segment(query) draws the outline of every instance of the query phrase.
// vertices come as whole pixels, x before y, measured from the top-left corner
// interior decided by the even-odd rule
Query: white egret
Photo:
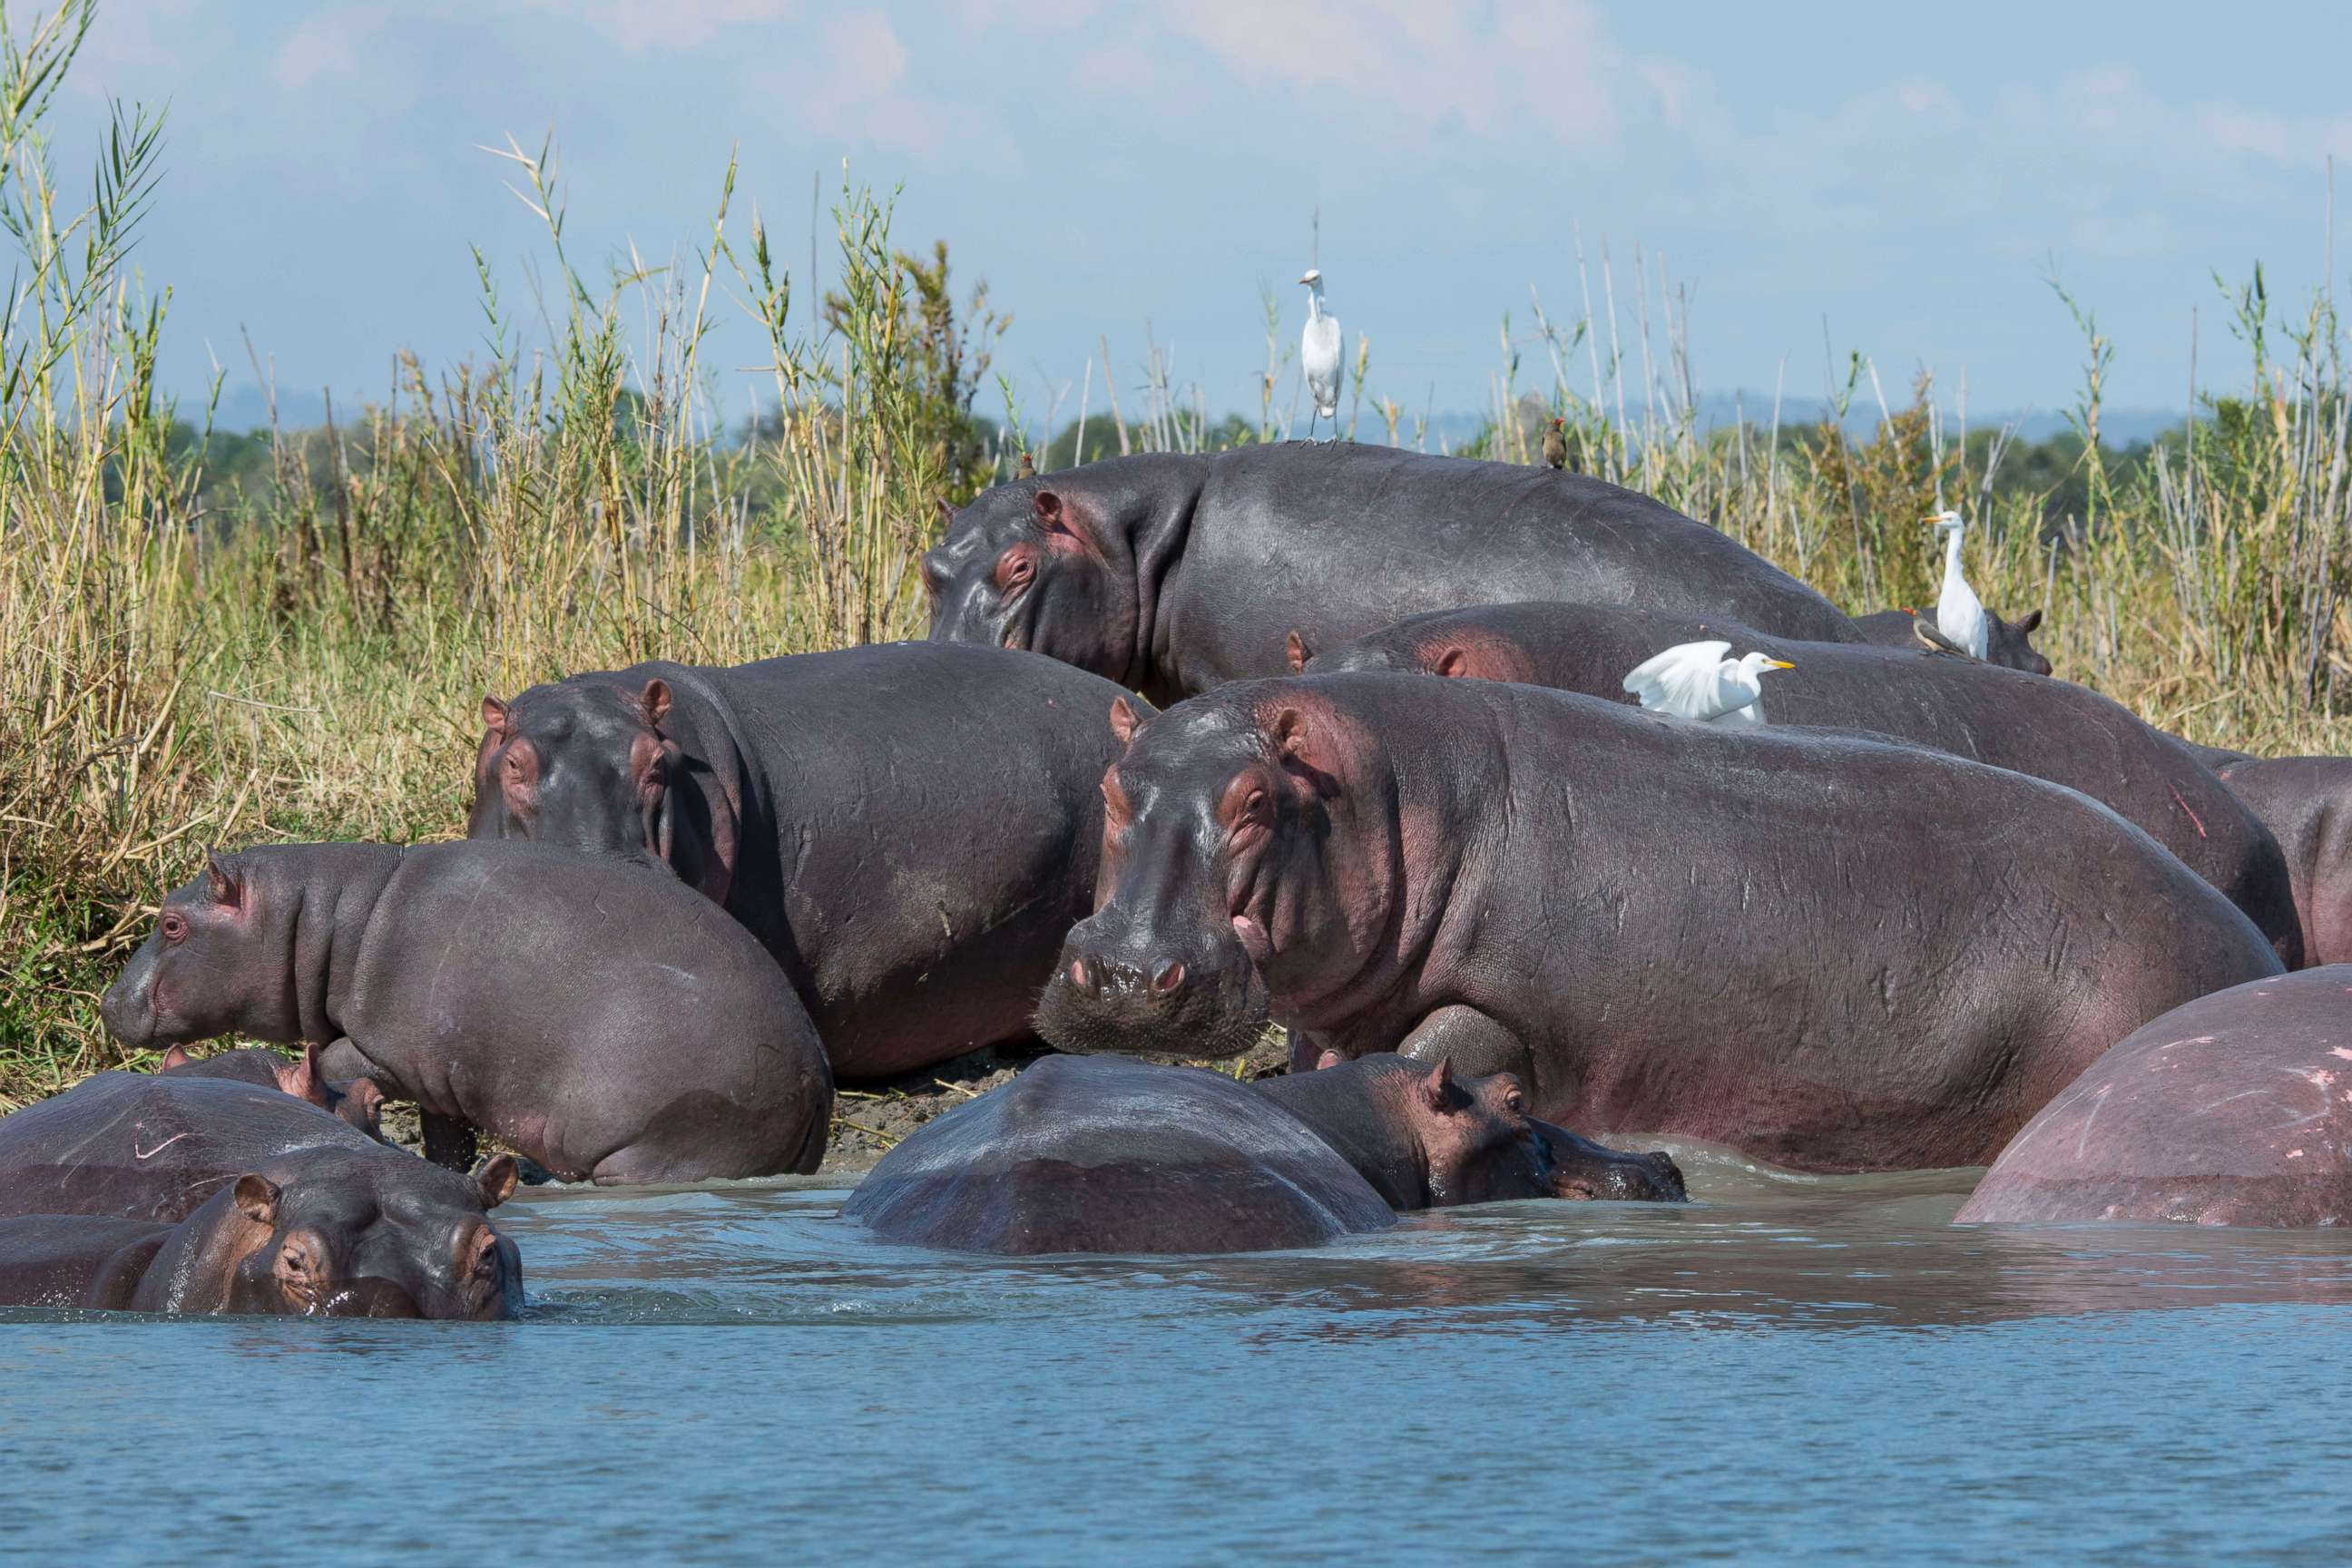
[[[1337,319],[1325,311],[1322,276],[1318,268],[1311,268],[1297,280],[1310,289],[1309,314],[1302,332],[1301,355],[1303,373],[1315,406],[1315,417],[1310,419],[1310,439],[1317,417],[1333,420],[1331,438],[1337,440],[1337,413],[1344,373],[1341,328]]]
[[[1694,721],[1736,725],[1759,725],[1765,722],[1760,702],[1761,675],[1767,670],[1794,668],[1793,664],[1754,651],[1736,660],[1727,658],[1731,645],[1727,641],[1714,640],[1675,645],[1642,664],[1625,677],[1622,689],[1638,698],[1643,707]]]
[[[1983,605],[1964,576],[1961,559],[1966,523],[1959,510],[1947,510],[1923,521],[1933,524],[1939,534],[1948,533],[1944,574],[1936,616],[1937,627],[1950,643],[1974,658],[1984,660],[1988,655],[1990,632],[1989,617]]]

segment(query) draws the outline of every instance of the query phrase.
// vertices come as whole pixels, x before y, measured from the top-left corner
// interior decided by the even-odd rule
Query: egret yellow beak
[[[1780,660],[1768,660],[1763,668],[1773,669],[1790,669],[1797,667],[1791,662]]]

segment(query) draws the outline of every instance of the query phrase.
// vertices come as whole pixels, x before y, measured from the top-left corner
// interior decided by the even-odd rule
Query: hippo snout
[[[1265,1025],[1269,1003],[1265,985],[1249,956],[1237,942],[1158,950],[1145,944],[1106,941],[1090,921],[1074,931],[1040,1004],[1036,1022],[1045,1037],[1066,1050],[1183,1058],[1213,1058],[1237,1055],[1250,1048]]]
[[[1660,1150],[1643,1153],[1620,1152],[1587,1144],[1583,1150],[1562,1160],[1556,1172],[1554,1195],[1570,1200],[1680,1203],[1688,1201],[1683,1174],[1670,1154]]]
[[[153,1042],[156,1026],[152,999],[153,967],[142,951],[102,995],[100,1007],[101,1020],[109,1035],[123,1046],[134,1049],[147,1049]]]

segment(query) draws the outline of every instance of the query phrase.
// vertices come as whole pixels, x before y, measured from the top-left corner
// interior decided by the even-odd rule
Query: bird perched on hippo
[[[1652,499],[1582,475],[1367,447],[1289,444],[1203,455],[1155,454],[1114,459],[988,490],[950,518],[943,541],[924,557],[935,641],[1025,648],[1095,672],[1163,704],[1236,679],[1284,673],[1286,635],[1307,613],[1317,646],[1360,636],[1423,611],[1540,597],[1624,604],[1697,615],[1723,614],[1785,637],[1858,642],[1855,626],[1823,597],[1720,532]]]
[[[1769,719],[1776,726],[1822,726],[1857,731],[1948,752],[2080,790],[2142,829],[2238,905],[2263,933],[2289,968],[2305,962],[2305,930],[2289,858],[2256,813],[2179,742],[2085,687],[1908,649],[1809,643],[1776,637],[1726,620],[1614,606],[1536,602],[1428,614],[1318,653],[1300,644],[1294,651],[1301,667],[1310,671],[1400,670],[1528,683],[1612,700],[1654,664],[1655,649],[1711,636],[1708,647],[1752,649],[1780,671],[1771,676]]]
[[[2116,1037],[2188,998],[2279,971],[2277,956],[2242,913],[2139,831],[2085,797],[2005,770],[1858,737],[1693,725],[1580,695],[1492,682],[1365,673],[1237,683],[1147,721],[1118,703],[1110,718],[1127,750],[1105,779],[1106,836],[1096,913],[1074,928],[1038,1011],[1042,1032],[1072,1048],[1204,1056],[1244,1050],[1269,1016],[1291,1029],[1302,1061],[1392,1051],[1522,1079],[1532,1114],[1597,1136],[1638,1130],[1719,1141],[1801,1170],[1860,1171],[1980,1163]]]

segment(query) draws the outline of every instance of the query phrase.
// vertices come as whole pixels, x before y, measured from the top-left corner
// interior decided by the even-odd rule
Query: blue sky
[[[957,271],[1015,317],[1002,356],[1034,421],[1105,337],[1129,400],[1150,329],[1215,407],[1252,406],[1265,355],[1259,289],[1276,289],[1295,343],[1313,210],[1334,311],[1371,340],[1373,395],[1450,410],[1486,400],[1505,310],[1524,335],[1531,284],[1556,317],[1578,313],[1573,234],[1610,249],[1625,331],[1633,328],[1632,254],[1692,292],[1691,352],[1702,392],[1823,386],[1823,336],[1874,358],[1891,395],[1922,365],[1979,409],[2061,406],[2077,380],[2081,345],[2042,278],[2053,266],[2115,341],[2114,403],[2176,408],[2185,401],[2190,307],[2203,308],[2206,380],[2240,367],[2211,279],[2265,262],[2275,298],[2299,305],[2323,279],[2326,153],[2352,162],[2343,13],[2330,5],[1680,5],[1426,0],[1167,0],[1145,8],[1068,0],[816,4],[780,0],[108,0],[59,121],[57,157],[79,185],[107,97],[170,103],[169,175],[140,258],[148,279],[174,286],[167,375],[193,389],[215,354],[243,383],[247,331],[289,392],[332,385],[340,401],[381,396],[397,350],[442,364],[479,351],[481,320],[467,242],[480,242],[519,303],[543,241],[481,144],[555,134],[571,197],[574,258],[671,257],[706,235],[730,147],[741,148],[740,217],[756,203],[794,274],[805,270],[812,174],[901,184],[900,243],[950,239]],[[758,344],[734,327],[717,352],[725,397],[740,400]]]

